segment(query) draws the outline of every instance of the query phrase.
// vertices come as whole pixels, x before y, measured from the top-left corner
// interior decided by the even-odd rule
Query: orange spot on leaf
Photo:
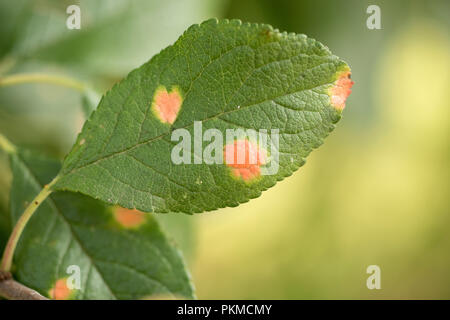
[[[114,213],[116,221],[122,226],[126,228],[136,228],[138,227],[145,222],[146,218],[146,214],[142,212],[135,209],[132,210],[120,207],[117,207]]]
[[[71,296],[73,290],[69,289],[67,285],[67,281],[66,277],[61,279],[57,280],[53,288],[49,290],[49,295],[51,299],[58,300],[68,300]]]
[[[172,91],[168,92],[165,87],[161,86],[156,90],[153,100],[151,108],[155,114],[161,122],[166,123],[172,124],[175,122],[183,101],[183,99],[179,90],[177,87],[173,88]]]
[[[261,171],[260,167],[266,163],[267,155],[265,150],[260,150],[258,145],[245,139],[238,140],[235,140],[233,144],[228,144],[224,146],[224,156],[225,164],[231,168],[232,174],[235,178],[241,178],[247,182],[253,180],[261,175]]]
[[[345,103],[347,98],[351,93],[351,89],[354,83],[350,78],[351,72],[349,71],[343,71],[339,76],[334,85],[330,90],[330,94],[331,104],[337,109],[342,111],[345,107]]]

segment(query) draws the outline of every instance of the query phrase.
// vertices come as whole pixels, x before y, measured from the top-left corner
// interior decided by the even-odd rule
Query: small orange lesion
[[[120,207],[117,207],[114,211],[114,216],[116,221],[123,227],[128,229],[133,228],[137,228],[143,224],[146,220],[146,214],[136,209],[128,209]]]
[[[337,109],[341,111],[345,108],[345,104],[346,100],[351,93],[351,89],[354,83],[351,79],[351,74],[350,70],[345,70],[338,73],[337,79],[334,84],[331,88],[329,92],[331,104]]]
[[[163,86],[159,86],[156,90],[153,99],[152,103],[151,108],[153,112],[160,121],[164,123],[173,124],[177,117],[182,105],[183,99],[180,89],[175,85],[170,92]]]
[[[250,182],[261,176],[261,166],[267,163],[267,153],[264,149],[260,148],[257,143],[252,142],[247,139],[240,139],[233,141],[235,142],[224,146],[224,159],[225,163],[231,170],[232,176],[235,178],[244,180],[246,182]]]
[[[71,298],[75,290],[69,288],[67,284],[67,278],[61,278],[56,281],[53,287],[49,291],[49,296],[51,299],[58,300],[67,300]]]

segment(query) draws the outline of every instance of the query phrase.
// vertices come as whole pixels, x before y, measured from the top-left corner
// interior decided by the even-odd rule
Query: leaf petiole
[[[12,264],[13,255],[19,239],[27,223],[40,205],[52,192],[51,187],[57,180],[58,175],[50,184],[46,185],[32,201],[27,207],[15,225],[5,248],[0,266],[0,271],[9,272],[11,268]]]

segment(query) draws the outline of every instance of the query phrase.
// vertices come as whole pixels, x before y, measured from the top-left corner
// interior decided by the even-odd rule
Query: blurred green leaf
[[[188,262],[192,262],[192,261],[195,256],[196,234],[195,219],[191,216],[179,213],[172,213],[168,214],[155,214],[153,215],[161,225],[162,230],[164,230],[165,234],[173,238],[174,241],[180,248]]]

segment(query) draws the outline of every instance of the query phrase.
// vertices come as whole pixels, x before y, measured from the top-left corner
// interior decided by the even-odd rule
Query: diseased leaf
[[[51,298],[66,299],[135,299],[161,296],[193,298],[193,289],[180,252],[172,246],[162,232],[155,218],[151,215],[116,207],[107,207],[101,202],[83,195],[67,192],[56,192],[43,202],[28,223],[21,237],[14,256],[15,278],[22,283]],[[11,156],[13,179],[11,191],[11,210],[13,223],[17,221],[27,204],[60,169],[60,162],[37,156],[25,151],[20,150]],[[67,287],[67,280],[74,275],[78,266],[80,270],[80,288],[71,290]]]
[[[97,109],[86,123],[73,148],[65,160],[54,189],[80,192],[111,203],[148,212],[177,212],[192,213],[213,210],[221,207],[234,206],[259,196],[262,192],[298,169],[312,150],[322,144],[323,140],[334,128],[339,119],[351,86],[349,67],[320,43],[303,35],[281,33],[268,25],[244,24],[237,20],[209,21],[190,27],[177,42],[131,73],[104,96]],[[193,145],[199,124],[204,132],[209,129],[218,129],[224,140],[228,129],[253,129],[269,138],[279,130],[279,146],[262,145],[240,136],[220,149],[216,163],[176,164],[170,157],[179,140],[173,141],[172,135],[176,129],[186,129]],[[203,142],[203,147],[199,149],[193,147],[187,157],[192,163],[202,159],[204,148],[208,143]],[[233,164],[232,150],[246,150],[244,166]],[[270,175],[262,175],[263,169],[275,163],[280,167]],[[258,159],[255,164],[246,160],[254,155]]]

